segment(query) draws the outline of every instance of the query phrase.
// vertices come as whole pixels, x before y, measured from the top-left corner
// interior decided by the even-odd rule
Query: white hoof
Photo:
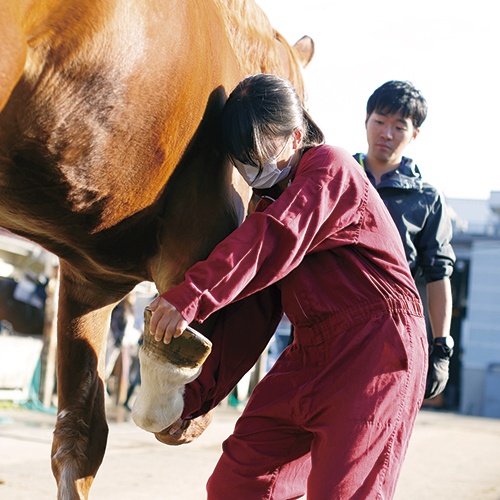
[[[180,366],[167,362],[163,362],[154,356],[149,355],[141,346],[139,353],[141,376],[141,383],[140,390],[132,409],[132,417],[136,425],[147,431],[155,433],[160,432],[178,420],[181,416],[184,406],[183,398],[185,385],[195,380],[201,372],[201,365],[193,368]]]

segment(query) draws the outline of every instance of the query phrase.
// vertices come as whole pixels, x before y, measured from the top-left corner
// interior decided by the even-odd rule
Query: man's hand
[[[160,296],[155,299],[150,305],[150,308],[153,314],[152,315],[150,323],[150,332],[158,342],[162,340],[166,344],[170,343],[171,339],[179,337],[181,335],[188,325],[182,316],[172,304]]]
[[[427,399],[433,398],[442,393],[446,386],[449,376],[449,367],[450,359],[453,353],[453,349],[444,345],[434,343],[429,356],[429,368],[427,378],[426,389],[424,398]]]

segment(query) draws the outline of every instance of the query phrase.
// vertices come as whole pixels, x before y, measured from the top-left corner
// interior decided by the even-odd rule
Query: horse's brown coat
[[[245,75],[262,72],[284,75],[303,93],[299,62],[307,63],[312,55],[310,39],[301,41],[310,49],[305,55],[286,43],[251,0],[1,0],[0,11],[0,225],[45,247],[61,259],[58,329],[58,419],[54,435],[52,464],[60,499],[85,499],[103,457],[107,438],[102,377],[105,342],[111,308],[140,281],[152,280],[162,292],[180,281],[186,269],[200,259],[241,222],[249,196],[248,189],[220,153],[217,130],[218,118],[228,93]]]

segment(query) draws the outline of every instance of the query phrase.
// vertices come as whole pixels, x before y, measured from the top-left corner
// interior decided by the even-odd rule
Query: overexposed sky
[[[460,0],[422,0],[418,2],[397,0],[255,0],[269,18],[274,28],[281,32],[292,44],[307,33],[315,42],[315,56],[304,72],[309,96],[308,107],[311,114],[325,133],[328,143],[343,147],[352,153],[365,152],[367,147],[364,125],[367,99],[377,87],[389,80],[409,80],[422,92],[429,105],[428,115],[415,142],[404,153],[416,161],[425,179],[452,198],[489,198],[490,191],[500,191],[500,159],[498,155],[500,107],[500,32],[497,2],[493,0],[477,0],[471,3]]]

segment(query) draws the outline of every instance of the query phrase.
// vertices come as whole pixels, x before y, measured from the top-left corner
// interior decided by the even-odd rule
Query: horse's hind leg
[[[60,279],[60,291],[58,321],[58,355],[57,374],[58,396],[58,414],[54,434],[52,449],[52,469],[58,485],[58,500],[86,500],[91,485],[104,456],[108,432],[105,414],[105,391],[103,379],[105,342],[109,327],[110,313],[115,302],[106,305],[101,293],[72,273],[70,267],[61,262]]]

